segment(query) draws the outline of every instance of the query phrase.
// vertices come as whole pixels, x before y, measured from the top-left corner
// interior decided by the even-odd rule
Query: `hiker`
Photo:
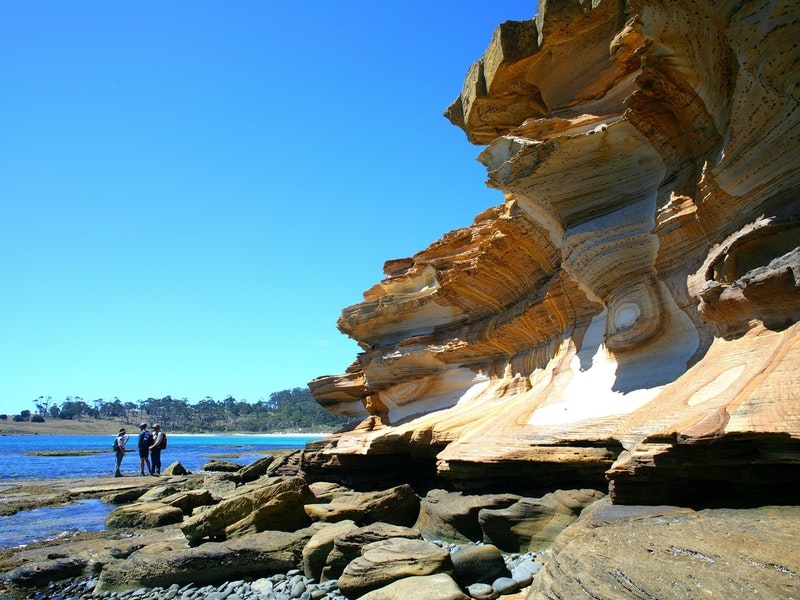
[[[124,458],[126,444],[129,436],[126,435],[126,428],[120,428],[118,435],[115,440],[114,445],[116,463],[115,464],[115,477],[122,477],[120,469],[122,459]]]
[[[160,476],[161,466],[161,458],[160,456],[162,448],[164,444],[165,434],[162,432],[159,424],[153,424],[154,437],[153,444],[149,447],[151,455],[151,460],[152,464],[151,467],[152,471],[155,476]]]
[[[138,437],[138,447],[140,459],[140,475],[144,477],[145,473],[144,468],[146,464],[150,476],[154,473],[153,468],[149,459],[149,450],[153,440],[153,436],[150,431],[147,430],[148,424],[143,422],[139,426],[141,430]]]

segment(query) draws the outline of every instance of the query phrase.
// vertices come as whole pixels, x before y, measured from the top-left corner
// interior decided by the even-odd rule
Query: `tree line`
[[[260,432],[337,428],[348,422],[348,418],[338,416],[328,412],[315,401],[308,388],[294,388],[272,393],[267,400],[262,399],[253,403],[230,396],[219,401],[207,396],[195,404],[190,404],[186,398],[176,399],[169,396],[124,403],[118,398],[108,401],[101,398],[87,402],[79,396],[69,396],[61,403],[54,402],[52,397],[41,396],[34,401],[35,412],[25,410],[11,418],[16,421],[35,421],[42,422],[48,419],[82,420],[87,419],[115,419],[126,424],[137,424],[143,420],[151,424],[157,422],[165,429],[190,433],[247,431]],[[9,415],[0,415],[0,419],[8,419]]]

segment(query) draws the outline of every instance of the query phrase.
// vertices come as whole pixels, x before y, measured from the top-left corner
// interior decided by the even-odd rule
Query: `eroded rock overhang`
[[[541,2],[534,20],[500,24],[484,56],[470,67],[462,92],[444,114],[479,146],[490,185],[504,192],[505,202],[477,216],[472,226],[452,232],[410,258],[386,262],[385,279],[364,294],[364,302],[344,310],[337,325],[364,348],[345,375],[320,377],[309,384],[317,401],[331,411],[364,419],[358,427],[332,437],[306,454],[309,470],[342,469],[390,457],[394,465],[434,462],[437,474],[461,488],[609,487],[615,502],[734,504],[760,488],[766,501],[798,501],[782,482],[800,473],[800,159],[800,9],[792,2],[615,1],[575,2]]]

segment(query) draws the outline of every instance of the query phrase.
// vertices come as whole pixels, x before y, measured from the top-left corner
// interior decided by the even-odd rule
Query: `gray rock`
[[[483,583],[475,583],[466,587],[467,591],[470,597],[476,600],[493,600],[501,595],[489,584]]]
[[[500,577],[492,582],[492,587],[501,595],[507,595],[516,592],[520,587],[519,582],[509,577]]]

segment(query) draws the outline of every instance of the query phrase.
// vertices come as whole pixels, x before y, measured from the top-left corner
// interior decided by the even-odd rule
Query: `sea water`
[[[67,436],[60,435],[46,436],[27,435],[23,436],[0,436],[0,484],[24,484],[26,480],[113,475],[115,458],[112,448],[114,436],[103,435]],[[323,435],[183,435],[168,433],[168,448],[162,451],[162,469],[177,461],[191,472],[199,472],[204,464],[214,457],[245,465],[268,454],[271,450],[301,448],[310,440],[320,439]],[[69,506],[44,508],[19,512],[14,515],[0,518],[0,549],[24,545],[30,542],[55,538],[73,532],[103,529],[106,516],[116,506],[104,504],[95,499],[88,499]],[[132,435],[127,445],[133,452],[127,452],[122,462],[122,473],[126,476],[138,476],[140,462],[136,445],[136,435]],[[82,450],[97,451],[87,455],[43,456],[32,454],[38,452],[73,452]]]

